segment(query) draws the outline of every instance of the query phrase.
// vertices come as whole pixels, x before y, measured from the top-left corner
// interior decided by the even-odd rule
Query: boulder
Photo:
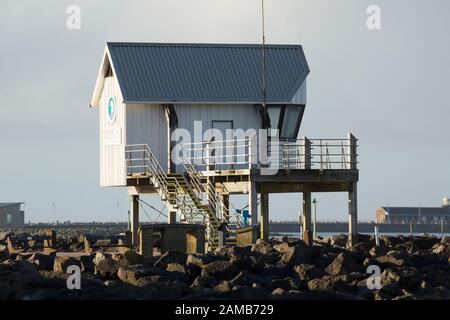
[[[148,285],[153,282],[158,280],[169,276],[167,272],[163,270],[156,268],[150,268],[143,265],[132,265],[125,267],[120,267],[117,273],[118,278],[122,281],[131,284],[135,286],[142,287]],[[159,276],[161,278],[151,278],[155,276]]]
[[[212,288],[218,285],[219,281],[216,279],[212,277],[208,276],[198,276],[191,285],[191,288],[196,288],[200,287],[207,288]]]
[[[6,241],[9,236],[13,236],[14,234],[13,232],[7,231],[4,231],[0,232],[0,243],[5,243]]]
[[[230,281],[231,285],[234,286],[251,286],[254,284],[261,284],[264,282],[263,278],[255,274],[251,273],[245,269],[244,269]]]
[[[285,252],[282,256],[279,262],[289,265],[295,265],[299,264],[308,263],[313,255],[312,251],[309,247],[304,244],[300,244],[300,245],[286,247],[286,251]]]
[[[429,236],[427,237],[422,237],[414,238],[411,240],[412,246],[412,251],[414,252],[424,250],[429,250],[436,244],[440,242],[439,238]]]
[[[122,266],[120,260],[110,258],[106,258],[106,259],[99,260],[95,265],[94,270],[95,274],[99,275],[103,277],[115,277],[118,271]]]
[[[432,252],[441,255],[445,255],[450,256],[450,243],[443,243],[441,240],[441,243],[439,243],[435,244],[432,248]]]
[[[315,279],[309,281],[307,285],[308,285],[309,290],[323,291],[336,293],[340,293],[347,292],[352,293],[356,290],[355,286],[350,284],[348,277],[343,275],[330,275]]]
[[[212,277],[218,280],[230,280],[234,278],[239,272],[239,268],[233,263],[228,261],[216,261],[205,265],[201,273],[202,276],[207,277]]]
[[[325,276],[325,272],[321,269],[317,267],[314,265],[305,264],[301,264],[294,267],[294,270],[302,281],[307,281]]]
[[[53,271],[54,267],[55,256],[42,254],[43,253],[34,253],[28,260],[37,266],[38,270]]]
[[[75,265],[81,267],[81,263],[80,260],[78,260],[72,257],[64,256],[58,256],[54,259],[53,270],[55,272],[62,273],[66,273],[69,266]]]
[[[404,252],[400,251],[389,251],[386,255],[376,258],[377,261],[387,267],[394,266],[401,267],[406,265],[408,257]]]
[[[429,286],[433,287],[442,286],[450,288],[450,264],[440,265],[434,265],[430,264],[430,265],[424,267],[420,269],[420,273]]]
[[[360,272],[362,271],[362,267],[361,263],[360,263],[349,254],[345,253],[340,253],[334,260],[325,270],[328,274],[335,275],[342,275],[351,273],[356,272]]]
[[[414,291],[420,286],[421,280],[416,269],[412,268],[405,267],[401,268],[389,268],[384,270],[380,275],[381,279],[381,286],[393,294],[399,290],[404,289]]]
[[[272,291],[280,288],[286,291],[293,290],[298,290],[300,287],[302,285],[293,279],[288,277],[287,278],[281,279],[274,279],[270,281],[264,286],[267,290]]]
[[[19,300],[25,298],[26,292],[36,287],[42,281],[42,277],[34,264],[28,261],[9,260],[0,264],[0,300]]]
[[[331,246],[335,246],[343,248],[345,248],[347,244],[348,240],[348,236],[344,234],[340,234],[336,235],[333,235],[326,238],[324,240],[328,241],[328,242]]]
[[[167,271],[170,272],[176,272],[186,274],[186,267],[178,263],[169,263],[166,268]]]
[[[265,241],[261,239],[258,239],[251,249],[251,252],[258,253],[265,255],[271,254],[275,252],[274,248],[268,243]]]
[[[239,268],[240,269],[245,269],[251,272],[255,273],[259,273],[263,271],[264,269],[264,263],[262,259],[259,259],[254,256],[243,256],[241,257],[235,257],[230,260],[230,261],[235,263]]]
[[[155,267],[165,269],[169,263],[176,263],[180,264],[185,265],[187,260],[187,256],[186,253],[178,251],[172,250],[170,250],[165,253],[156,261],[154,265]]]
[[[216,285],[213,289],[216,291],[223,293],[230,292],[232,291],[232,287],[233,287],[230,283],[230,282],[225,280]]]
[[[81,265],[81,271],[83,272],[87,272],[91,273],[95,271],[94,256],[92,255],[84,255],[80,257]]]
[[[137,253],[133,250],[128,250],[122,255],[121,256],[121,261],[123,258],[122,266],[133,265],[140,264],[144,264],[145,260],[143,256]]]
[[[0,263],[2,263],[2,262],[7,260],[11,258],[10,254],[6,251],[0,251]]]
[[[188,266],[190,265],[194,265],[199,267],[202,268],[207,264],[212,262],[216,260],[216,259],[207,254],[206,255],[200,254],[189,254],[187,257],[186,261],[186,265]]]

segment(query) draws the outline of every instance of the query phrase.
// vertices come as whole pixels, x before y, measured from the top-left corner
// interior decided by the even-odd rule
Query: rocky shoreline
[[[172,251],[150,258],[145,258],[132,251],[122,253],[95,253],[91,255],[73,255],[67,254],[45,255],[37,252],[10,254],[0,241],[0,299],[195,299],[334,299],[357,300],[450,299],[450,237],[438,238],[432,236],[414,237],[380,237],[380,246],[375,245],[374,237],[359,235],[360,242],[352,248],[347,248],[347,235],[338,235],[322,239],[317,239],[310,248],[303,241],[291,238],[273,239],[267,242],[259,240],[256,244],[244,247],[226,247],[207,254],[188,254]],[[65,272],[70,265],[79,266],[81,271],[81,289],[68,290],[66,280],[72,275]],[[379,279],[376,274],[367,271],[370,266],[379,267]],[[75,245],[66,243],[63,248],[80,249]],[[381,288],[376,288],[377,278]],[[368,286],[368,282],[374,284],[375,288]]]

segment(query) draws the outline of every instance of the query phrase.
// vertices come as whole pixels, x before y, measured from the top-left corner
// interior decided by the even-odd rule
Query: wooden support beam
[[[139,195],[131,195],[131,225],[132,239],[132,243],[133,247],[138,245],[138,241],[139,217]]]
[[[357,238],[358,234],[357,227],[357,183],[355,182],[350,189],[348,194],[349,226],[349,232],[348,243],[350,247],[356,244],[358,240]]]
[[[302,221],[303,229],[303,239],[307,245],[312,245],[313,243],[311,227],[311,193],[307,192],[303,192],[303,217]]]
[[[251,224],[255,226],[256,225],[258,224],[258,215],[257,200],[257,196],[256,183],[254,182],[249,182],[248,197],[249,205],[248,209],[251,215]]]
[[[176,211],[169,211],[168,214],[168,223],[171,224],[176,224],[177,220],[176,219]]]
[[[266,241],[269,240],[269,194],[267,193],[261,193],[261,231],[260,229],[261,238]]]

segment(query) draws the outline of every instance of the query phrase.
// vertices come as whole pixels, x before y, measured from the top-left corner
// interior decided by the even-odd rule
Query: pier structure
[[[250,215],[251,241],[257,237],[269,239],[269,205],[270,193],[302,193],[303,237],[308,244],[312,244],[311,215],[311,192],[348,192],[348,208],[350,245],[357,240],[357,140],[351,133],[345,139],[318,139],[300,138],[300,128],[306,107],[307,79],[310,71],[302,45],[264,45],[264,64],[261,59],[261,45],[246,44],[108,43],[104,52],[90,106],[99,110],[100,162],[100,186],[105,187],[126,187],[131,199],[130,225],[133,245],[139,244],[139,209],[142,202],[141,195],[157,193],[167,208],[167,224],[179,223],[204,226],[207,250],[236,243],[237,229],[242,240],[247,238],[242,232]],[[229,195],[248,194],[248,205],[242,217],[234,207]],[[264,78],[263,91],[260,85]]]
[[[358,213],[357,198],[357,184],[359,175],[357,165],[357,140],[350,132],[346,139],[312,139],[304,138],[288,141],[280,141],[276,154],[268,155],[272,162],[269,166],[252,160],[252,156],[258,158],[259,144],[252,145],[252,138],[240,140],[202,142],[184,145],[184,152],[182,158],[183,168],[180,173],[167,174],[163,183],[151,179],[165,174],[161,172],[152,172],[150,155],[145,145],[127,145],[127,166],[128,176],[127,183],[132,194],[133,221],[136,221],[138,206],[138,193],[157,193],[160,184],[174,184],[174,189],[180,190],[184,194],[188,194],[198,187],[201,191],[209,194],[217,202],[214,206],[221,209],[222,220],[219,216],[215,225],[222,223],[234,226],[229,230],[232,234],[236,228],[242,227],[242,218],[234,211],[229,199],[231,195],[248,194],[248,210],[251,214],[251,225],[258,227],[260,239],[269,239],[269,195],[279,193],[301,193],[303,240],[308,244],[312,244],[311,193],[326,192],[348,192],[348,222],[349,246],[357,242],[357,217]],[[195,208],[188,209],[192,212],[198,211],[194,201],[185,196],[180,204],[174,205],[173,214],[168,214],[168,223],[176,223],[176,210],[186,211],[185,207],[192,203]],[[200,213],[199,218],[204,219],[205,215]],[[162,192],[162,198],[169,198]],[[193,217],[182,220],[192,221]],[[138,224],[133,224],[135,229]],[[230,149],[234,151],[226,153]],[[197,219],[197,223],[203,223]]]

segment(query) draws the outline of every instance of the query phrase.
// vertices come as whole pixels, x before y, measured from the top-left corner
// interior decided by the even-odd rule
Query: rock
[[[112,259],[112,255],[111,253],[107,253],[97,252],[94,257],[93,261],[94,265],[97,265],[101,260],[108,259]]]
[[[133,265],[125,267],[120,267],[117,273],[118,278],[122,281],[131,284],[135,286],[142,287],[148,285],[156,280],[161,279],[165,277],[168,277],[168,273],[164,270],[156,268],[149,268],[142,265]],[[151,278],[155,276],[159,276],[161,278]]]
[[[203,268],[205,265],[215,261],[222,261],[226,260],[224,257],[220,256],[214,256],[208,253],[209,254],[189,254],[187,257],[186,261],[186,265],[194,265]]]
[[[10,254],[8,252],[4,251],[0,251],[0,263],[2,263],[2,262],[7,260],[11,258]]]
[[[186,266],[186,281],[189,285],[192,284],[195,279],[199,276],[200,276],[202,269],[196,265],[190,264]]]
[[[235,257],[230,260],[230,261],[235,263],[240,269],[245,269],[251,272],[255,273],[259,273],[263,271],[264,269],[264,262],[260,259],[255,258],[257,257],[251,256],[244,256],[242,257]]]
[[[137,253],[133,250],[128,250],[122,256],[124,261],[122,264],[122,266],[130,265],[143,264],[144,264],[144,260],[145,260],[143,256]]]
[[[417,300],[417,297],[411,293],[405,290],[402,290],[402,294],[398,296],[393,298],[392,300]]]
[[[154,265],[155,267],[165,269],[169,263],[175,263],[182,264],[182,265],[186,264],[187,259],[187,255],[183,252],[173,250],[169,250],[160,257],[158,261],[156,261]]]
[[[381,286],[390,292],[393,293],[400,289],[404,289],[414,291],[420,286],[421,280],[416,269],[404,267],[405,268],[389,268],[384,270],[380,275],[381,279]]]
[[[271,294],[274,296],[283,296],[287,295],[287,294],[286,290],[285,290],[281,288],[276,288],[278,289],[274,289]]]
[[[337,235],[333,235],[324,239],[325,240],[332,246],[336,246],[338,247],[345,248],[347,244],[348,240],[348,236],[344,234],[341,234]]]
[[[231,292],[232,288],[232,286],[229,281],[223,281],[221,282],[215,286],[214,285],[214,290],[222,293],[229,292]]]
[[[280,288],[286,291],[293,290],[297,290],[302,286],[291,278],[287,277],[288,278],[280,279],[274,279],[269,282],[265,285],[265,288],[270,291],[274,291],[276,289],[280,289]]]
[[[19,300],[24,299],[26,292],[34,288],[38,285],[42,284],[42,277],[34,264],[28,261],[10,260],[0,264],[0,300]]]
[[[432,249],[432,252],[440,255],[445,255],[449,256],[450,254],[450,244],[441,242],[434,245]]]
[[[385,251],[379,246],[373,246],[370,250],[369,252],[370,256],[374,257],[378,257],[385,254]]]
[[[414,252],[424,250],[429,250],[436,244],[440,242],[439,238],[433,237],[418,237],[420,238],[416,238],[412,239],[412,251]]]
[[[302,281],[307,281],[325,276],[325,272],[319,268],[314,265],[305,264],[301,264],[294,267],[294,270]]]
[[[274,248],[268,243],[265,241],[259,238],[253,246],[252,245],[251,252],[261,253],[259,254],[267,255],[275,252]]]
[[[186,270],[185,266],[182,265],[178,263],[169,263],[167,266],[166,270],[169,272],[176,272],[184,274],[186,274]]]
[[[308,263],[309,262],[311,257],[312,257],[312,250],[304,244],[299,244],[301,245],[287,247],[285,252],[282,256],[280,260],[280,262],[288,265],[295,265],[299,264]]]
[[[347,276],[341,275],[329,275],[321,278],[314,279],[309,281],[307,285],[308,285],[309,290],[314,290],[332,292],[340,292],[338,293],[347,292],[352,293],[356,290],[355,286],[350,284]]]
[[[428,284],[433,287],[442,286],[450,288],[450,264],[443,265],[430,265],[422,267],[420,270],[421,275]]]
[[[83,272],[87,272],[91,273],[95,271],[94,256],[91,255],[87,256],[85,255],[80,257],[81,265],[81,271]]]
[[[103,277],[114,277],[122,266],[119,260],[114,259],[110,258],[105,258],[107,259],[102,259],[98,261],[95,265],[94,270],[95,274],[99,275]]]
[[[216,286],[219,282],[215,278],[208,276],[198,276],[194,281],[191,286],[191,288],[201,287],[208,288],[212,288]]]
[[[66,273],[68,267],[73,265],[81,267],[81,265],[80,260],[78,260],[72,257],[64,256],[58,256],[54,259],[53,270],[55,272],[62,273]]]
[[[40,253],[35,253],[27,260],[35,264],[38,268],[38,270],[52,271],[54,269],[54,265],[55,257],[51,255],[47,255]]]
[[[402,266],[406,266],[408,257],[404,252],[400,251],[389,251],[385,256],[381,256],[375,259],[377,260],[377,261],[387,267],[396,266],[400,267]]]
[[[1,232],[0,233],[0,241],[1,243],[5,243],[7,239],[9,236],[13,236],[14,234],[13,232],[7,231],[3,231]]]
[[[244,269],[230,281],[231,285],[234,286],[250,286],[254,284],[260,284],[264,282],[263,280],[264,279],[259,276],[252,273],[251,273],[245,269]]]
[[[328,274],[335,275],[341,275],[348,274],[354,272],[360,272],[362,271],[362,267],[360,263],[356,260],[349,254],[345,253],[340,253],[335,259],[325,270]]]
[[[207,276],[212,277],[218,280],[230,280],[234,278],[239,272],[239,268],[233,263],[228,261],[217,261],[208,264],[202,269],[201,275],[207,277]]]
[[[263,272],[262,273],[263,276],[267,278],[283,278],[295,275],[295,274],[292,267],[286,264],[282,263],[277,263],[279,264],[272,265],[274,264],[266,265]]]
[[[385,247],[390,248],[392,248],[404,242],[404,239],[400,238],[402,237],[385,236],[381,236],[380,239],[380,243],[382,243]]]

